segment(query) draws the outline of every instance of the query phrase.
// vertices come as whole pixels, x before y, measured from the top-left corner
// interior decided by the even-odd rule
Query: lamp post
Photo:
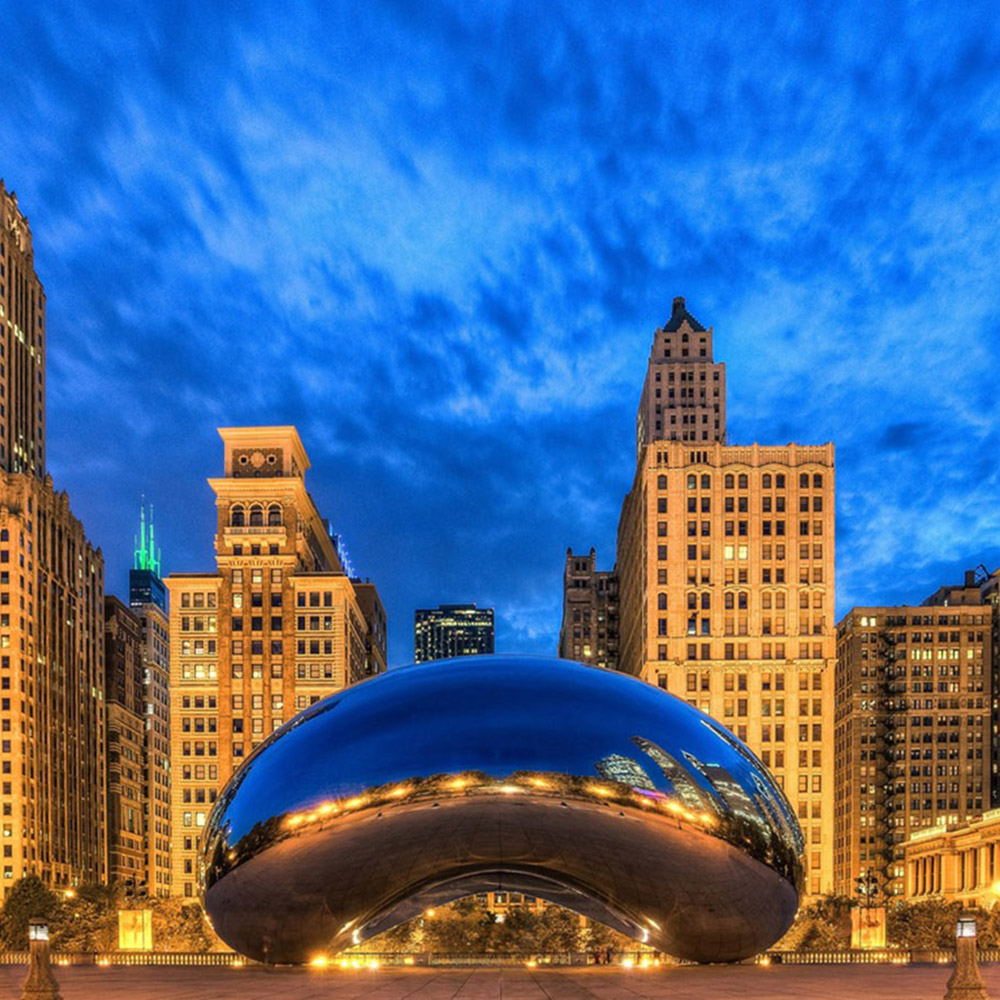
[[[40,919],[30,919],[29,924],[29,971],[23,986],[22,1000],[61,1000],[58,984],[51,970],[49,948],[49,930],[47,921]]]
[[[976,948],[976,919],[974,913],[964,912],[959,917],[956,929],[956,962],[954,970],[948,981],[945,1000],[988,1000],[988,996],[978,968]]]

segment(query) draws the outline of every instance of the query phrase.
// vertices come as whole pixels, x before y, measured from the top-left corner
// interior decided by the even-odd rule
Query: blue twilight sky
[[[107,558],[109,591],[124,592],[140,493],[155,501],[166,570],[211,569],[214,510],[206,478],[222,469],[216,425],[296,423],[314,464],[308,480],[317,504],[345,536],[357,569],[376,580],[390,613],[390,662],[410,659],[414,606],[470,600],[497,606],[499,650],[555,651],[565,547],[597,547],[600,564],[611,565],[618,512],[634,470],[634,418],[652,334],[677,293],[716,335],[716,357],[728,363],[730,437],[734,443],[836,442],[838,450],[838,614],[854,603],[915,601],[974,564],[1000,565],[1000,20],[992,3],[451,3],[425,2],[107,3],[10,4],[0,31],[0,172],[30,218],[49,305],[49,467]]]

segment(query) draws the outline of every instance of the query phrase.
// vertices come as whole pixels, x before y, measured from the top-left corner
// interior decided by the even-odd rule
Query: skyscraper
[[[0,398],[0,628],[0,783],[3,843],[1,896],[24,874],[35,873],[54,888],[104,880],[107,869],[105,826],[105,741],[103,579],[103,555],[91,546],[64,493],[56,493],[45,466],[45,295],[35,271],[31,231],[14,195],[0,182]]]
[[[148,524],[144,505],[140,511],[140,524],[134,552],[134,564],[129,576],[129,605],[140,622],[142,633],[144,728],[144,831],[145,881],[148,895],[164,897],[170,894],[171,873],[170,858],[170,703],[169,684],[170,670],[167,592],[161,578],[161,553],[156,545],[151,505]]]
[[[908,838],[940,825],[969,822],[996,805],[992,723],[997,695],[997,607],[990,600],[1000,573],[976,575],[972,570],[961,585],[941,588],[917,606],[853,607],[837,625],[837,644],[835,750],[836,754],[835,889],[851,894],[856,878],[872,870],[889,896],[905,892],[904,848]]]
[[[309,461],[295,427],[222,428],[225,476],[209,480],[217,498],[216,573],[172,574],[167,579],[171,611],[170,622],[172,893],[194,896],[197,840],[219,788],[263,739],[302,709],[380,668],[385,662],[385,617],[377,593],[365,593],[360,600],[354,583],[345,574],[325,520],[320,515],[304,483]]]
[[[145,736],[142,628],[138,618],[116,597],[108,595],[104,602],[105,628],[105,659],[107,722],[107,798],[108,878],[114,884],[125,887],[126,892],[132,893],[145,882]]]
[[[614,571],[597,571],[595,551],[592,547],[588,555],[575,554],[567,548],[563,585],[563,618],[560,630],[558,656],[613,669],[618,668],[618,580]]]
[[[494,608],[479,608],[474,604],[441,605],[435,609],[416,609],[414,616],[414,655],[416,663],[458,656],[490,654],[494,653]]]
[[[45,356],[46,342],[44,289],[34,269],[32,236],[27,218],[20,211],[15,192],[9,192],[0,178],[0,343],[3,347],[3,363],[0,367],[0,397],[5,403],[0,409],[0,468],[10,472],[27,472],[40,479],[45,476]]]
[[[655,332],[637,419],[638,464],[633,485],[623,504],[618,531],[617,562],[620,612],[620,668],[675,693],[719,720],[761,757],[794,805],[806,838],[807,893],[821,893],[832,888],[833,823],[834,505],[834,446],[726,445],[725,368],[713,360],[713,330],[700,324],[677,298],[669,321]]]

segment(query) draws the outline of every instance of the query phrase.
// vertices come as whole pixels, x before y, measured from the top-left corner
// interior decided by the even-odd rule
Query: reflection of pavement
[[[686,967],[667,970],[571,969],[562,970],[494,969],[389,969],[357,972],[292,970],[160,968],[64,968],[56,970],[63,1000],[272,1000],[470,1000],[693,1000],[720,998],[795,1000],[941,1000],[950,969],[943,966],[814,966],[757,968],[750,966],[730,967]],[[19,996],[25,967],[0,967],[0,996]],[[1000,966],[986,966],[982,971],[991,996],[1000,997]]]

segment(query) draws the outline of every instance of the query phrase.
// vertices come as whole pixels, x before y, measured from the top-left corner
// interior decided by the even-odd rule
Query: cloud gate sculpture
[[[258,748],[220,794],[203,837],[203,887],[206,910],[223,941],[253,958],[296,963],[349,947],[444,902],[483,891],[523,891],[573,909],[677,957],[702,962],[734,961],[768,948],[789,926],[797,908],[802,836],[787,801],[757,758],[717,722],[665,692],[626,675],[564,660],[496,655],[445,660],[391,671],[333,695],[298,715]]]

